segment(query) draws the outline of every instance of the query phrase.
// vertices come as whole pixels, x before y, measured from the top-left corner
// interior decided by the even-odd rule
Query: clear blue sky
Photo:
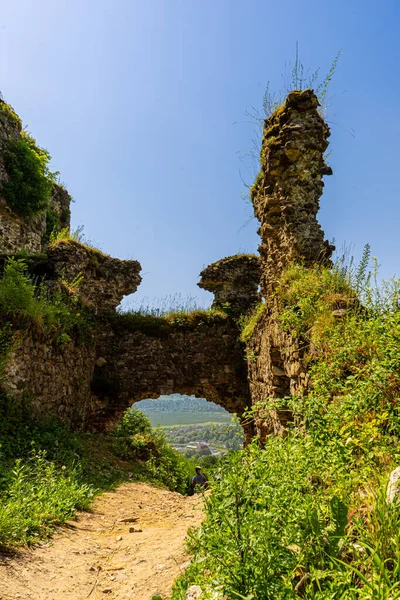
[[[260,105],[267,80],[279,90],[286,61],[293,60],[296,40],[305,66],[325,72],[341,47],[343,54],[329,94],[331,102],[329,114],[332,129],[330,162],[335,174],[327,179],[319,217],[328,239],[335,238],[337,245],[354,243],[356,255],[369,241],[386,277],[400,271],[399,134],[400,1],[396,0],[208,0],[15,0],[2,4],[0,15],[0,88],[5,99],[12,104],[40,145],[48,148],[75,202],[72,208],[73,227],[84,223],[86,234],[106,252],[121,258],[136,258],[142,263],[144,280],[135,296],[156,298],[177,292],[194,295],[207,302],[211,296],[196,287],[200,270],[212,261],[239,252],[257,250],[256,220],[241,228],[251,215],[251,208],[240,198],[244,188],[240,174],[248,179],[238,156],[252,146],[253,126],[245,116],[246,109]]]

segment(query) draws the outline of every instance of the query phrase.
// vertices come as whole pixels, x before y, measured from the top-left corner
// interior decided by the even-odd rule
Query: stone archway
[[[92,382],[92,392],[95,398],[91,419],[91,428],[99,430],[109,428],[129,406],[145,398],[157,398],[161,395],[184,394],[204,398],[225,408],[228,412],[237,414],[241,418],[251,402],[247,377],[247,367],[235,320],[224,315],[219,318],[200,320],[188,326],[173,327],[167,332],[149,331],[145,333],[137,328],[133,331],[108,324],[97,347],[98,357]]]

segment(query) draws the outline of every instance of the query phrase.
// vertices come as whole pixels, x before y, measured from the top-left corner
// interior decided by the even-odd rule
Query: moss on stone
[[[250,191],[250,196],[253,201],[255,197],[256,196],[260,188],[262,182],[264,178],[264,173],[262,169],[261,169],[257,176],[255,181],[253,185],[251,186]]]

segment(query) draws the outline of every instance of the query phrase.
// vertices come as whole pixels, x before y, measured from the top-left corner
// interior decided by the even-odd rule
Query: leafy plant
[[[212,589],[229,598],[291,598],[352,600],[400,598],[399,578],[400,564],[399,504],[388,505],[385,496],[387,474],[399,461],[400,338],[399,281],[379,281],[376,260],[370,258],[370,250],[367,245],[359,264],[339,262],[331,269],[319,265],[309,269],[297,264],[289,266],[281,278],[271,302],[279,312],[278,323],[282,334],[297,339],[311,382],[309,389],[295,397],[264,399],[252,408],[252,417],[262,421],[264,415],[285,405],[294,416],[294,423],[287,424],[284,438],[267,437],[262,450],[254,444],[223,462],[221,482],[205,500],[207,517],[200,530],[191,534],[188,547],[194,555],[193,564],[175,586],[174,599],[183,598],[187,587],[193,583],[201,585],[205,598],[212,598]],[[245,325],[253,326],[255,319],[253,314]]]
[[[51,157],[47,151],[37,146],[35,140],[24,132],[19,139],[10,139],[3,159],[10,179],[3,184],[3,193],[9,205],[14,212],[22,216],[29,217],[36,215],[44,211],[48,206],[52,190],[57,174],[50,171],[48,165]]]

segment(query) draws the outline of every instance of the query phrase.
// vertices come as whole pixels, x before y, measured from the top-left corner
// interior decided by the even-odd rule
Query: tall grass
[[[158,317],[164,317],[174,313],[178,313],[187,314],[196,311],[208,311],[210,307],[200,302],[198,298],[190,295],[184,295],[180,293],[176,293],[152,299],[145,297],[138,300],[133,300],[122,309],[121,312],[137,313],[143,315],[148,315]]]

